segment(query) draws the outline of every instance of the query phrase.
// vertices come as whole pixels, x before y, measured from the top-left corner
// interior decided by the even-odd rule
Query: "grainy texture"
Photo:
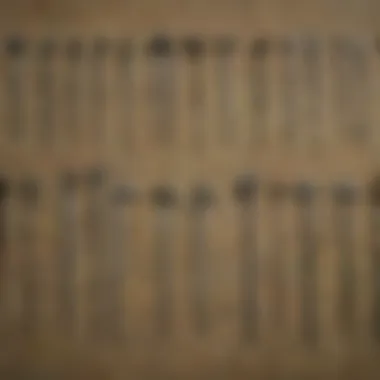
[[[380,374],[377,343],[379,331],[378,242],[377,234],[379,185],[367,186],[379,171],[380,122],[380,56],[376,42],[380,24],[379,1],[298,0],[236,1],[229,0],[157,1],[14,0],[0,2],[0,172],[10,185],[1,208],[5,210],[5,244],[1,246],[1,309],[0,378],[107,379],[132,378],[341,379],[378,379]],[[343,199],[337,208],[333,186],[349,181],[359,188],[353,202]],[[305,193],[298,194],[302,201],[296,203],[295,184],[307,180],[316,191],[305,214]],[[26,177],[38,184],[38,202],[25,212],[33,194],[18,191]],[[205,183],[213,196],[199,192],[197,217],[193,217],[192,188]],[[313,345],[305,346],[304,310],[312,324]],[[350,286],[341,281],[343,259],[349,259]],[[20,220],[32,236],[27,244],[18,237]],[[33,286],[26,286],[25,263],[35,270]],[[242,334],[242,323],[255,329],[253,341]],[[25,294],[32,291],[37,300],[27,299],[33,319],[25,313]],[[201,257],[194,257],[188,239],[200,246]],[[158,258],[170,259],[157,274]],[[207,327],[198,335],[194,320]],[[197,275],[205,288],[203,293],[195,283]],[[160,227],[169,239],[159,242]],[[73,176],[62,184],[62,176],[69,171]],[[25,321],[29,323],[28,335],[21,329]],[[343,54],[348,40],[351,54]],[[253,174],[255,183],[245,182]],[[192,223],[200,218],[197,230]],[[242,269],[242,257],[248,260]]]

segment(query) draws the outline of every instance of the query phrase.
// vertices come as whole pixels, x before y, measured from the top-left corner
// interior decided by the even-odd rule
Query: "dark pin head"
[[[243,203],[247,203],[251,201],[257,193],[258,189],[258,184],[256,178],[253,176],[244,176],[237,179],[236,180],[233,188],[233,192],[235,199],[239,202]]]
[[[131,186],[129,185],[119,185],[113,190],[112,195],[112,201],[116,204],[129,204],[136,200],[137,196],[137,190]]]
[[[354,202],[358,194],[358,190],[356,186],[352,183],[346,182],[348,183],[341,183],[336,185],[333,190],[335,199],[338,203],[345,204],[350,204]]]
[[[40,55],[43,59],[48,59],[52,57],[55,51],[56,46],[54,41],[50,39],[46,39],[40,43],[39,49]]]
[[[33,203],[37,202],[39,193],[38,185],[37,185],[36,181],[35,181],[31,179],[27,179],[27,180],[22,181],[20,185],[20,194],[23,200],[29,203]]]
[[[254,57],[262,57],[266,55],[268,53],[269,49],[269,42],[268,40],[264,38],[262,38],[254,40],[251,46],[251,55]]]
[[[10,191],[10,187],[9,183],[6,179],[2,178],[0,180],[0,198],[1,200],[5,198],[9,195]]]
[[[160,208],[173,208],[177,200],[176,194],[174,189],[170,187],[162,186],[160,186],[153,189],[152,194],[152,200],[155,205]]]
[[[171,42],[169,38],[165,36],[156,36],[149,44],[149,52],[152,56],[157,57],[168,57],[172,52],[173,51],[173,47]]]
[[[278,201],[283,200],[286,196],[289,190],[286,184],[282,182],[275,181],[275,182],[270,183],[268,187],[268,195],[271,200]]]
[[[236,45],[235,40],[231,37],[222,37],[218,39],[217,39],[215,43],[215,50],[217,55],[223,57],[230,56],[234,53]]]
[[[199,38],[193,37],[187,37],[183,42],[183,48],[187,56],[191,59],[199,59],[205,52],[205,45],[203,41]]]
[[[370,182],[368,188],[368,194],[370,203],[374,206],[379,207],[380,205],[380,176],[375,176]]]
[[[311,202],[316,193],[316,189],[315,185],[310,182],[304,181],[306,182],[301,182],[296,184],[294,190],[294,195],[296,200],[301,204]]]
[[[90,169],[86,175],[86,181],[90,186],[95,187],[100,186],[104,183],[106,174],[104,170],[99,167],[91,169]]]
[[[75,173],[71,171],[64,173],[61,178],[61,186],[64,191],[72,191],[76,189],[78,187],[79,183],[79,176]]]
[[[66,47],[66,53],[69,59],[79,59],[83,51],[83,45],[81,41],[77,39],[72,39],[68,41]]]
[[[15,57],[21,56],[26,50],[27,44],[24,38],[18,36],[14,36],[7,39],[5,45],[7,53],[12,56]]]
[[[193,189],[193,190],[191,194],[191,203],[194,209],[200,210],[204,210],[208,209],[211,205],[213,200],[212,191],[208,187],[204,186],[198,186]]]
[[[102,58],[106,55],[108,50],[109,50],[110,45],[110,41],[105,37],[100,37],[96,38],[93,44],[93,54],[95,58]]]

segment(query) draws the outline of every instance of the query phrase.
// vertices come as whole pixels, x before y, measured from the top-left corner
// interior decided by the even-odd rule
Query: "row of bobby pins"
[[[330,132],[341,142],[371,142],[376,131],[374,118],[376,99],[372,100],[378,76],[377,53],[379,46],[376,39],[332,38],[256,38],[246,44],[233,37],[205,38],[188,37],[183,39],[155,36],[150,41],[136,42],[133,38],[121,40],[108,38],[28,41],[20,36],[7,39],[1,56],[5,63],[2,94],[4,106],[3,114],[6,139],[18,141],[29,134],[38,141],[50,143],[62,139],[70,143],[82,139],[102,144],[107,138],[129,151],[144,141],[151,141],[154,146],[178,141],[179,125],[185,121],[190,126],[184,135],[191,146],[202,147],[208,144],[232,144],[237,141],[264,143],[271,140],[274,132],[279,143],[297,141],[322,142]],[[30,121],[26,104],[28,96],[34,99],[37,110]],[[179,71],[185,68],[186,76],[185,96],[180,89]],[[326,115],[327,103],[333,105],[332,117]],[[184,98],[186,111],[180,113],[180,103]],[[274,69],[273,56],[279,62]],[[236,57],[241,60],[244,64],[237,64]]]
[[[102,203],[96,197],[88,219],[90,257],[87,282],[88,327],[93,337],[121,339],[126,329],[125,309],[127,301],[124,290],[126,285],[127,255],[125,226],[117,224],[110,226]],[[258,279],[261,275],[256,236],[256,209],[251,202],[260,187],[256,178],[242,175],[235,182],[232,191],[238,201],[242,204],[238,227],[239,244],[236,257],[239,263],[239,288],[238,292],[240,323],[242,338],[247,341],[256,341],[260,335],[258,319],[260,304],[258,294]],[[299,259],[297,280],[299,285],[300,297],[299,313],[301,321],[299,328],[306,343],[318,344],[320,323],[318,309],[320,305],[319,282],[324,270],[318,264],[318,238],[315,234],[312,198],[315,188],[309,183],[302,183],[294,187],[295,193],[301,204],[298,220]],[[153,323],[160,337],[164,338],[172,334],[174,306],[173,247],[172,243],[175,236],[172,214],[162,210],[173,207],[177,199],[174,191],[170,187],[160,186],[154,189],[152,195],[154,204],[158,206],[154,248],[152,257],[154,304]],[[352,334],[356,327],[355,320],[357,304],[355,253],[352,222],[355,217],[350,206],[360,192],[355,186],[345,183],[334,188],[338,203],[335,226],[338,236],[339,266],[337,276],[337,312],[343,334]],[[57,262],[55,277],[57,282],[56,299],[58,310],[57,315],[63,330],[68,332],[75,330],[78,304],[76,282],[78,251],[76,239],[79,225],[70,200],[62,205],[62,243],[53,260]],[[208,333],[212,327],[212,319],[209,308],[212,297],[207,289],[213,268],[209,266],[208,234],[205,228],[203,212],[196,212],[190,220],[191,228],[191,275],[189,279],[191,309],[194,327],[198,333]],[[35,224],[30,213],[26,212],[22,219],[24,235],[20,242],[22,262],[21,269],[22,325],[26,332],[33,332],[38,321],[41,304],[37,253],[33,233]],[[377,178],[369,186],[368,196],[374,206],[370,215],[371,242],[369,251],[371,262],[371,319],[368,327],[374,340],[380,341],[380,293],[378,285],[380,262],[379,217],[380,195],[380,183]],[[277,292],[275,317],[281,319],[286,307],[282,293],[287,281],[283,277],[284,262],[277,269],[277,275],[272,278]],[[193,194],[193,202],[197,210],[203,211],[212,204],[213,194],[207,187],[201,186]],[[38,189],[35,182],[26,181],[20,188],[23,195],[27,199],[25,211],[35,212],[36,208],[27,206],[31,202],[34,206],[38,197]],[[113,193],[112,200],[124,203],[134,199],[135,191],[128,187],[120,187]],[[268,191],[276,200],[287,193],[286,187],[282,183],[268,187]],[[94,170],[89,177],[90,183],[98,187],[103,181],[101,170]],[[73,189],[76,182],[74,175],[67,175],[64,180],[64,188]],[[103,245],[107,227],[112,229],[112,248]],[[276,248],[276,256],[279,261],[284,253],[281,245]],[[277,242],[276,226],[273,226],[273,241]],[[7,192],[6,186],[1,187],[3,199]]]
[[[380,191],[377,177],[370,183],[366,192],[356,181],[337,181],[331,185],[305,180],[292,183],[276,180],[265,183],[253,175],[241,175],[232,181],[232,193],[235,199],[240,202],[246,202],[254,199],[259,192],[274,199],[279,199],[291,196],[301,201],[310,200],[316,195],[327,194],[331,193],[338,202],[349,203],[359,199],[367,199],[369,203],[376,205],[380,204]],[[77,173],[69,172],[61,176],[61,188],[69,190],[73,190],[87,184],[94,187],[102,186],[108,181],[105,172],[100,169],[95,169],[82,176]],[[6,179],[0,180],[0,196],[3,200],[11,193],[21,193],[25,199],[37,199],[41,192],[37,180],[29,178],[18,184],[12,184]],[[170,207],[178,203],[180,195],[175,186],[161,184],[152,189],[149,194],[155,205],[165,207]],[[213,199],[217,200],[217,195],[210,183],[197,181],[190,191],[191,197],[194,205],[205,206],[211,205]],[[144,191],[130,184],[116,186],[110,198],[121,203],[134,201],[144,195]]]

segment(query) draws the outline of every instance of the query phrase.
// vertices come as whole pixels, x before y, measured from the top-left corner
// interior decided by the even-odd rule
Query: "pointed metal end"
[[[214,199],[213,200],[213,195],[212,190],[207,186],[203,185],[199,185],[195,187],[194,187],[191,193],[191,204],[194,209],[199,210],[205,210],[209,208],[212,204]]]
[[[236,179],[234,184],[233,191],[234,198],[241,203],[245,203],[250,202],[257,193],[258,189],[258,182],[255,176],[251,175],[246,175],[240,177]]]
[[[112,195],[112,201],[116,204],[129,204],[133,202],[137,199],[138,195],[138,192],[136,188],[130,185],[119,185],[113,190]]]
[[[148,48],[150,54],[155,57],[165,57],[169,56],[173,52],[173,48],[172,43],[169,37],[162,35],[158,35],[153,38],[150,42]]]
[[[159,186],[155,188],[154,188],[151,195],[152,196],[152,200],[155,205],[156,206],[160,208],[170,208],[174,207],[177,202],[178,201],[177,196],[175,189],[169,186]]]
[[[23,37],[17,36],[12,36],[14,37],[9,37],[6,41],[5,46],[7,53],[12,56],[19,56],[26,52],[27,43],[26,41]]]

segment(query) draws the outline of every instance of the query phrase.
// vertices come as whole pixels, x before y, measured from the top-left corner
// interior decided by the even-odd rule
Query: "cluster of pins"
[[[125,211],[125,207],[140,201],[144,195],[137,188],[127,185],[118,185],[110,188],[105,186],[107,180],[103,171],[97,169],[89,172],[85,177],[68,173],[63,176],[60,186],[59,220],[61,235],[59,249],[57,253],[57,297],[59,308],[57,315],[67,331],[75,330],[77,309],[75,274],[78,251],[77,235],[79,228],[77,191],[82,182],[88,189],[87,227],[89,248],[92,253],[87,301],[89,305],[89,325],[91,336],[121,338],[126,334],[125,318],[126,310],[123,289],[128,264],[127,245],[128,235],[121,216]],[[244,340],[252,342],[257,340],[259,335],[258,310],[258,282],[261,274],[257,243],[258,205],[259,192],[263,192],[272,200],[274,205],[292,198],[297,206],[297,230],[300,250],[298,270],[299,274],[301,334],[306,344],[317,344],[319,335],[318,307],[322,301],[318,295],[318,282],[321,277],[317,259],[318,241],[315,231],[315,200],[322,189],[309,182],[302,182],[291,185],[278,182],[263,185],[255,176],[240,176],[233,183],[231,193],[240,214],[238,255],[240,272],[239,277],[240,321],[241,335]],[[351,183],[339,183],[331,189],[334,202],[336,237],[339,255],[339,270],[337,314],[342,332],[350,335],[355,327],[356,299],[356,284],[353,236],[354,206],[364,194],[368,199],[370,218],[370,249],[372,264],[373,313],[371,321],[371,330],[375,339],[380,340],[380,293],[379,289],[380,251],[380,182],[375,178],[365,193],[359,187]],[[155,209],[156,227],[154,250],[155,290],[155,322],[158,334],[163,338],[171,335],[174,309],[173,254],[173,211],[181,205],[179,194],[173,186],[159,185],[146,194]],[[189,204],[191,208],[189,230],[192,272],[190,299],[194,329],[200,334],[205,334],[212,328],[212,322],[209,310],[209,256],[205,217],[209,209],[217,206],[217,195],[208,184],[200,184],[191,188]],[[35,219],[42,190],[36,181],[30,179],[10,188],[6,181],[1,182],[0,191],[2,205],[12,193],[19,198],[23,216],[18,227],[22,262],[23,325],[27,331],[32,330],[38,315],[38,273],[36,262]],[[285,312],[286,305],[283,297],[277,296],[276,307],[279,316]],[[1,238],[2,261],[7,250],[3,229]],[[104,237],[111,230],[112,249],[106,248]],[[278,291],[281,292],[281,264],[277,269]],[[5,225],[7,214],[2,211],[1,226]],[[272,240],[278,239],[274,225]]]
[[[215,90],[217,138],[221,143],[232,143],[236,138],[240,107],[235,85],[241,77],[248,95],[246,107],[250,116],[249,127],[250,139],[261,143],[268,140],[270,133],[270,115],[273,111],[273,99],[278,97],[283,119],[280,123],[279,138],[286,142],[295,140],[299,134],[307,134],[314,142],[323,139],[325,79],[326,59],[331,62],[334,111],[337,116],[334,124],[340,137],[358,142],[370,137],[371,66],[369,52],[376,51],[376,44],[357,41],[347,38],[323,40],[317,37],[282,38],[255,38],[249,42],[240,42],[235,38],[226,36],[206,39],[195,37],[174,38],[158,35],[149,40],[140,42],[129,39],[96,38],[91,41],[78,39],[29,41],[18,36],[6,40],[4,53],[8,63],[4,84],[7,119],[5,123],[7,138],[15,140],[23,139],[28,121],[25,113],[26,91],[25,85],[32,75],[38,81],[34,96],[38,99],[39,107],[34,135],[37,140],[48,142],[56,139],[57,133],[69,141],[76,141],[80,137],[82,104],[85,100],[89,104],[91,132],[86,138],[98,143],[104,140],[108,113],[115,113],[113,101],[108,98],[111,93],[113,99],[117,96],[120,109],[115,111],[121,115],[118,140],[128,149],[133,147],[136,139],[136,109],[138,100],[134,65],[136,57],[145,55],[150,85],[150,95],[144,99],[144,109],[152,115],[152,125],[149,134],[158,145],[176,141],[176,120],[178,92],[178,66],[182,61],[188,64],[188,103],[191,141],[197,147],[204,145],[207,108],[207,89],[211,83],[205,71],[206,57],[213,57],[213,73],[212,86]],[[53,69],[54,57],[65,63],[63,96],[57,96],[54,89],[57,73]],[[110,56],[118,82],[110,87],[107,81],[107,62]],[[273,95],[273,70],[270,63],[273,56],[280,62],[276,87],[277,95]],[[64,131],[58,132],[55,117],[58,108],[63,109]],[[248,64],[238,72],[233,59],[239,56]],[[89,79],[84,85],[84,71]],[[27,69],[31,62],[36,69]]]

